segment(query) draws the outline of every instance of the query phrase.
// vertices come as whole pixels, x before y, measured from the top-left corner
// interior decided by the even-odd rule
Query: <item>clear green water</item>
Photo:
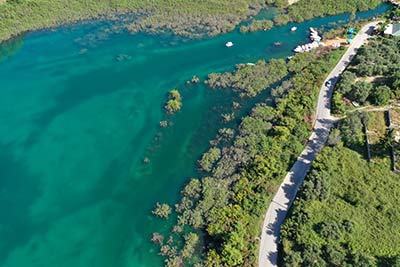
[[[195,163],[222,124],[220,114],[228,110],[233,97],[227,93],[211,91],[201,85],[185,85],[185,81],[196,75],[202,77],[211,72],[229,70],[237,63],[254,61],[261,58],[286,57],[298,43],[306,41],[308,26],[318,27],[349,18],[345,15],[318,19],[298,25],[297,33],[290,33],[290,25],[269,31],[243,35],[235,32],[214,38],[184,42],[170,36],[130,35],[126,33],[106,35],[107,23],[97,23],[64,27],[56,30],[33,33],[23,37],[23,46],[0,64],[0,267],[34,267],[39,266],[154,267],[161,266],[161,261],[149,239],[153,231],[166,231],[169,225],[150,216],[150,211],[156,201],[176,202],[180,189],[188,178],[197,175]],[[157,125],[165,116],[162,108],[168,89],[179,88],[183,95],[183,110],[172,119],[173,125],[165,130]],[[383,5],[374,11],[360,14],[365,17],[384,12],[389,6]],[[119,54],[128,54],[132,59],[119,62],[114,59]],[[228,49],[223,45],[232,40],[236,46]],[[282,46],[274,47],[273,42],[282,41]],[[152,161],[148,164],[142,163],[145,156]]]

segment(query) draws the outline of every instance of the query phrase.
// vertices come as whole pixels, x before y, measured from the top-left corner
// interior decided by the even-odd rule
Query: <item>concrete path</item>
[[[358,48],[361,47],[378,22],[366,24],[356,36],[347,51],[336,66],[329,75],[320,91],[317,108],[315,126],[312,134],[306,147],[288,173],[280,186],[269,207],[264,219],[259,254],[259,267],[277,267],[279,236],[281,226],[285,219],[287,213],[297,193],[299,187],[302,183],[316,155],[322,148],[326,141],[330,131],[334,118],[331,117],[330,108],[334,85],[343,71],[349,64],[355,55]],[[328,80],[333,84],[329,88],[325,85]]]

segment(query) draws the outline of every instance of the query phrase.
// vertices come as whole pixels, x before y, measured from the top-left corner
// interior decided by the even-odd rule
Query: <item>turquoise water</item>
[[[9,267],[43,266],[156,267],[162,265],[156,249],[149,241],[152,232],[168,230],[169,224],[152,217],[149,213],[156,201],[173,203],[178,199],[180,189],[189,177],[196,177],[196,161],[222,124],[220,114],[229,111],[233,97],[227,92],[218,92],[207,89],[204,85],[186,85],[186,81],[194,75],[204,78],[210,72],[231,70],[236,63],[251,62],[261,58],[287,57],[298,43],[307,41],[308,27],[329,27],[329,23],[346,20],[348,15],[317,19],[297,25],[298,31],[290,34],[291,24],[268,31],[243,35],[235,32],[211,39],[184,41],[171,36],[151,36],[143,34],[110,33],[110,24],[105,22],[76,25],[28,34],[10,55],[0,63],[0,266]],[[171,118],[166,117],[162,109],[168,90],[178,88],[183,96],[183,110]],[[374,11],[361,13],[360,18],[384,12],[389,6],[383,5]],[[172,125],[165,129],[159,128],[159,120],[168,119]],[[232,40],[236,45],[229,50],[223,45]],[[115,59],[121,54],[128,55],[121,62]],[[279,48],[272,44],[278,41],[284,43]],[[143,164],[144,157],[150,158],[150,163]]]

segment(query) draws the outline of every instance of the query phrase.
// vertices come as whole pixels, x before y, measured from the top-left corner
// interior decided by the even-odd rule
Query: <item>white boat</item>
[[[225,45],[226,47],[230,47],[234,46],[233,42],[227,42]]]
[[[303,45],[298,45],[293,51],[297,53],[309,52],[310,51],[314,49],[319,47],[320,46],[324,46],[326,45],[322,42],[313,41],[315,42],[305,44]]]
[[[291,30],[293,32],[297,30],[297,27],[292,27]]]
[[[299,46],[297,46],[294,50],[294,52],[299,53],[303,52],[303,49]]]

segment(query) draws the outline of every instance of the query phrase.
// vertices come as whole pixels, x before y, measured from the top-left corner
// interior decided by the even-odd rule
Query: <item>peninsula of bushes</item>
[[[155,232],[152,239],[160,245],[160,254],[165,256],[165,266],[205,266],[209,267],[248,266],[256,266],[260,232],[260,226],[265,209],[272,197],[282,178],[303,148],[311,131],[317,96],[321,85],[330,69],[335,65],[343,53],[341,49],[331,51],[329,49],[298,55],[288,63],[276,59],[268,63],[261,61],[254,65],[240,65],[234,73],[212,74],[207,84],[214,87],[232,88],[243,96],[251,97],[256,95],[278,80],[287,77],[272,93],[274,102],[272,106],[261,103],[254,108],[249,116],[243,118],[238,128],[238,133],[234,137],[232,129],[222,129],[209,151],[205,153],[199,163],[206,175],[200,179],[193,179],[183,188],[181,201],[175,205],[178,220],[169,235],[164,236]],[[269,73],[268,80],[261,74]],[[281,70],[275,69],[278,64]]]

